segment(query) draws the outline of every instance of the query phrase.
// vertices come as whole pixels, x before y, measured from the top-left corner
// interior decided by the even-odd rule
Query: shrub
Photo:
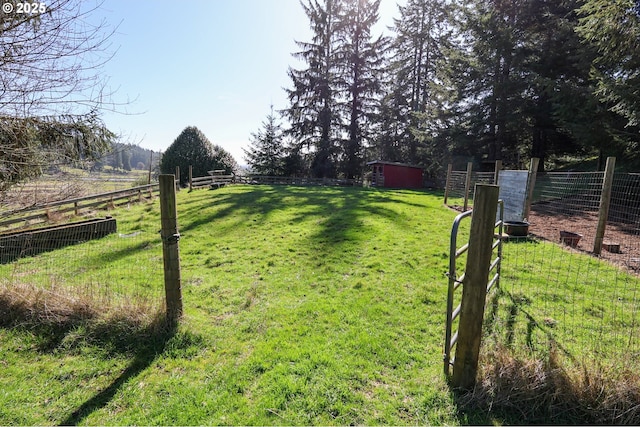
[[[176,167],[180,167],[180,182],[184,184],[188,181],[188,168],[191,164],[193,168],[192,172],[194,177],[206,176],[210,170],[224,170],[226,174],[235,173],[238,168],[237,163],[229,153],[219,146],[212,144],[200,130],[193,126],[186,127],[169,147],[162,156],[160,164],[160,171],[164,174],[174,174]]]

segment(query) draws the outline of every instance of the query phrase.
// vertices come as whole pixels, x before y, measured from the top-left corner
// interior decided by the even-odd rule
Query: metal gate
[[[460,223],[466,218],[471,218],[473,210],[470,210],[458,215],[454,220],[451,233],[450,244],[449,271],[447,273],[448,279],[448,292],[446,314],[446,329],[444,347],[444,369],[445,375],[449,376],[450,369],[454,361],[452,355],[453,349],[457,342],[458,338],[458,330],[454,331],[454,321],[459,317],[462,308],[460,302],[454,309],[455,292],[463,283],[465,277],[465,273],[459,274],[456,264],[459,257],[466,253],[469,247],[469,241],[459,247],[457,242]],[[495,224],[497,231],[494,235],[494,240],[492,244],[492,251],[497,251],[495,259],[492,259],[489,269],[488,274],[493,274],[487,285],[487,296],[492,288],[499,285],[500,274],[502,255],[502,233],[503,227],[504,205],[503,200],[498,200],[498,218]]]

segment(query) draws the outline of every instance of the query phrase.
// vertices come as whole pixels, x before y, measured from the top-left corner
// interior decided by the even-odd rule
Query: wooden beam
[[[463,282],[461,309],[458,330],[458,335],[451,383],[454,388],[468,389],[475,386],[481,340],[488,280],[489,268],[491,264],[496,216],[499,192],[499,187],[494,185],[476,184],[466,266]]]
[[[178,231],[177,216],[176,191],[175,179],[174,175],[159,175],[160,189],[161,229],[161,234],[163,245],[163,253],[165,288],[167,319],[174,324],[182,315],[183,310],[181,288],[181,279],[179,249],[179,242],[180,236]]]
[[[597,255],[601,255],[602,246],[608,217],[609,213],[611,196],[614,177],[615,165],[616,157],[608,157],[606,163],[605,171],[599,206],[599,214],[596,235],[594,240],[593,253]]]

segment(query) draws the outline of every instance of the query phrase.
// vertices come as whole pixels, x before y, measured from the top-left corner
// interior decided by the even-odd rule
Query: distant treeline
[[[152,171],[156,171],[161,157],[161,153],[132,144],[113,143],[110,151],[94,163],[91,170],[104,170],[105,165],[117,170],[128,171],[133,169],[144,170],[148,170],[151,161],[151,167]]]

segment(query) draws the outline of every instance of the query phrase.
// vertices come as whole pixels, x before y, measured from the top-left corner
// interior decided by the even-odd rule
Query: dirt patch
[[[561,243],[560,231],[566,231],[580,234],[582,237],[575,248],[567,247],[569,249],[592,255],[598,220],[598,212],[585,210],[579,211],[563,212],[546,203],[533,204],[527,220],[530,224],[529,233],[534,236],[548,241]],[[640,219],[635,224],[628,222],[607,222],[604,239],[605,244],[619,245],[619,252],[612,252],[603,248],[600,257],[636,275],[640,275]],[[463,212],[462,206],[456,205],[450,207],[456,211]]]
[[[532,206],[528,220],[530,224],[529,233],[549,241],[560,243],[560,231],[566,231],[581,234],[582,236],[575,250],[592,254],[598,221],[598,212],[585,211],[568,213],[559,213],[549,209],[545,204],[537,204]],[[603,248],[600,257],[614,264],[622,267],[636,274],[640,274],[640,224],[630,224],[610,222],[605,227],[604,243],[613,245],[611,250],[615,250],[619,244],[619,254]]]

